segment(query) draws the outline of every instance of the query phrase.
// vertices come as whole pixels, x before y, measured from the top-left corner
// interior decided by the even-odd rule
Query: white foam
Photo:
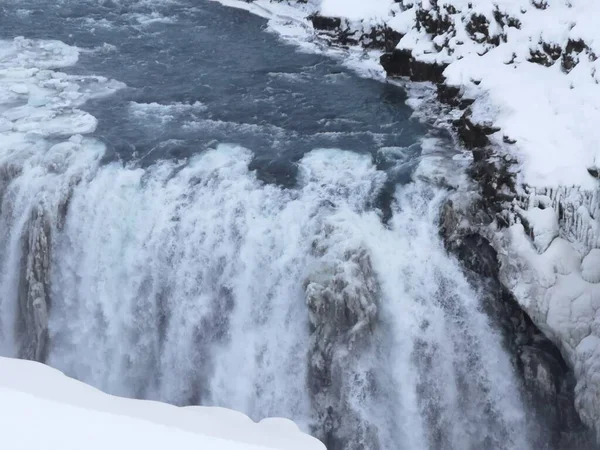
[[[193,103],[182,103],[178,102],[166,104],[160,104],[155,102],[149,103],[143,103],[131,102],[129,106],[132,114],[140,120],[153,121],[158,121],[164,123],[170,122],[176,119],[183,114],[188,113],[200,113],[206,111],[207,107],[200,102],[197,101]]]

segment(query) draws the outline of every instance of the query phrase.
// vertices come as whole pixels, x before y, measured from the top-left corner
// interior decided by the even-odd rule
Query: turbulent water
[[[411,118],[401,89],[359,77],[323,55],[300,53],[265,31],[262,19],[208,2],[77,1],[7,0],[0,8],[0,37],[7,40],[23,34],[26,39],[0,41],[0,354],[41,360],[110,393],[187,404],[217,405],[241,410],[257,420],[269,416],[287,416],[324,441],[330,449],[531,449],[528,415],[509,358],[457,262],[446,254],[437,232],[437,212],[446,192],[424,176],[433,160],[451,159],[449,143]]]

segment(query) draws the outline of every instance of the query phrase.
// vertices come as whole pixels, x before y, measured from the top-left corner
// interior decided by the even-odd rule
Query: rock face
[[[41,208],[33,210],[27,233],[22,236],[23,244],[22,263],[19,287],[19,311],[17,325],[21,346],[19,353],[20,358],[38,361],[45,361],[46,357],[48,334],[48,315],[50,282],[49,278],[50,258],[50,225],[46,219],[43,210]]]
[[[338,260],[333,267],[322,267],[306,280],[305,291],[312,331],[309,355],[309,391],[318,426],[313,432],[331,450],[357,450],[365,448],[378,449],[377,431],[358,416],[350,406],[350,397],[358,378],[362,378],[369,384],[369,374],[356,374],[353,368],[360,367],[359,359],[370,352],[373,328],[376,322],[378,288],[369,255],[365,250],[360,248],[347,254],[345,260]],[[327,243],[315,243],[313,250],[316,256],[322,256],[328,252]],[[364,392],[374,391],[363,385]]]
[[[356,24],[344,19],[333,17],[327,17],[316,13],[309,16],[314,28],[322,34],[329,36],[338,45],[346,46],[351,45],[360,45],[368,49],[383,49],[387,52],[393,52],[402,36],[401,34],[386,25],[368,25]]]
[[[484,307],[490,316],[502,329],[506,345],[513,357],[513,362],[521,376],[529,405],[554,434],[538,436],[539,448],[558,449],[597,449],[594,433],[583,425],[575,408],[575,380],[573,372],[564,360],[559,350],[536,326],[531,319],[521,308],[511,293],[500,281],[500,263],[497,252],[486,237],[476,230],[490,225],[495,219],[480,197],[475,196],[472,200],[458,206],[450,199],[443,207],[440,222],[440,230],[448,251],[455,254],[463,264],[468,277],[477,285],[483,284]]]
[[[446,66],[435,63],[431,64],[424,63],[414,58],[411,51],[406,49],[395,49],[391,52],[386,53],[380,58],[380,63],[388,74],[392,76],[398,76],[407,77],[414,81],[432,81],[438,83],[443,81],[443,72]]]

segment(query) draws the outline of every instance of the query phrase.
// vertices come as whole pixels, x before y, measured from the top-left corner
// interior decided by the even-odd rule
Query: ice
[[[599,77],[600,31],[596,20],[600,13],[600,3],[593,0],[552,0],[542,9],[528,0],[447,0],[442,3],[423,0],[403,0],[398,11],[386,0],[362,3],[322,0],[310,4],[321,14],[346,19],[354,31],[384,24],[403,34],[397,48],[409,50],[420,61],[447,65],[444,74],[447,84],[458,87],[465,98],[473,100],[471,121],[499,127],[500,131],[489,136],[497,152],[514,161],[517,194],[526,200],[516,200],[509,206],[513,223],[509,229],[492,232],[492,239],[501,256],[501,278],[539,327],[557,343],[578,377],[577,406],[584,421],[600,430],[600,350],[594,347],[600,332],[600,316],[598,312],[598,250],[600,246],[599,187],[597,175],[600,164],[600,81]],[[443,16],[447,27],[432,34],[417,24],[417,12]],[[531,62],[534,52],[551,53],[553,48],[562,52],[556,61],[549,56],[545,65]],[[472,30],[471,18],[478,16],[486,24],[483,29]],[[409,100],[411,105],[420,106],[421,100]]]
[[[177,404],[221,405],[242,411],[257,420],[271,416],[293,417],[302,429],[356,445],[392,447],[394,442],[409,442],[410,449],[427,449],[436,429],[447,430],[443,438],[449,447],[470,447],[492,438],[502,449],[521,450],[529,447],[526,413],[512,368],[500,338],[479,309],[477,298],[455,262],[446,255],[434,221],[445,192],[422,182],[396,192],[392,220],[386,227],[373,207],[387,178],[369,156],[336,149],[315,149],[297,161],[299,184],[290,190],[261,182],[249,167],[254,153],[238,146],[220,145],[182,161],[162,161],[144,168],[117,163],[101,164],[105,146],[84,133],[87,116],[76,109],[91,96],[104,95],[120,85],[100,78],[74,77],[12,58],[5,61],[1,93],[3,118],[0,151],[2,206],[0,213],[0,353],[40,359],[113,394],[165,400]],[[54,388],[51,375],[44,374],[44,393],[26,391],[44,399],[33,405],[25,395],[5,394],[3,404],[16,400],[27,410],[36,409],[26,423],[42,431],[18,442],[41,446],[52,444],[66,448],[72,444],[53,440],[71,436],[46,433],[46,425],[84,431],[98,422],[104,429],[102,440],[123,437],[122,424],[114,422],[114,412],[195,432],[178,408],[161,405],[166,413],[154,413],[154,403],[138,403],[102,396],[119,404],[98,406],[101,412],[73,412],[87,396]],[[204,110],[201,104],[130,104],[132,112],[145,120]],[[127,430],[145,435],[139,444],[150,447],[163,439],[125,417]],[[325,321],[318,312],[332,309],[348,328],[326,331],[339,320]],[[254,131],[253,125],[199,120],[201,126],[235,127]],[[224,427],[213,421],[201,430],[207,434],[231,432],[230,420]],[[269,420],[263,423],[290,434],[293,424]],[[320,370],[329,375],[334,389],[310,372]],[[27,332],[16,336],[18,318],[26,321]],[[426,152],[434,155],[436,142],[423,141]],[[332,415],[345,418],[339,427],[331,429]],[[416,363],[422,342],[427,342],[426,354]],[[193,409],[196,428],[203,410]],[[385,319],[371,330],[376,313]],[[480,412],[490,404],[490,412],[482,421]],[[430,406],[441,412],[434,419],[429,414]],[[50,412],[56,401],[68,404]],[[21,375],[10,378],[16,383],[27,380]],[[11,372],[0,369],[0,381]],[[118,447],[114,440],[97,442]],[[326,330],[313,336],[311,328]],[[371,343],[363,337],[375,332]],[[79,415],[84,425],[70,419]],[[466,411],[462,397],[470,398]],[[34,440],[46,435],[46,444]],[[436,363],[428,366],[428,354]]]
[[[141,120],[152,121],[156,121],[165,124],[179,118],[187,113],[191,113],[193,114],[200,113],[206,110],[206,106],[197,101],[191,104],[178,102],[167,104],[160,104],[155,102],[149,103],[143,103],[131,102],[129,106],[132,115]]]
[[[3,118],[0,152],[4,189],[0,229],[7,230],[1,242],[2,353],[15,353],[14,324],[21,292],[34,305],[53,300],[47,331],[37,319],[34,337],[51,334],[48,361],[79,377],[113,392],[166,399],[178,403],[204,402],[231,406],[257,417],[279,413],[299,418],[299,425],[328,433],[320,404],[338,400],[345,413],[385,443],[404,442],[413,449],[429,448],[434,430],[448,431],[440,437],[449,448],[477,447],[492,440],[501,448],[522,450],[529,447],[526,414],[510,362],[456,261],[447,256],[434,223],[445,192],[418,182],[395,193],[390,223],[385,227],[373,206],[385,179],[369,157],[331,149],[314,150],[299,161],[300,183],[294,191],[262,184],[248,167],[253,152],[234,146],[220,146],[184,162],[162,162],[145,169],[98,162],[105,148],[96,141],[76,134],[92,132],[93,121],[77,108],[87,99],[119,88],[106,79],[73,77],[50,70],[74,63],[77,50],[59,43],[17,40],[2,43],[0,95]],[[333,302],[348,303],[364,314],[333,342],[313,342],[317,349],[308,348],[310,320],[306,313],[307,302],[319,306],[318,292],[332,296],[342,287],[338,297],[328,297]],[[270,29],[298,42],[315,35],[305,16],[313,4],[296,9],[288,5],[259,1],[242,6],[269,18]],[[334,346],[336,384],[342,393],[307,392],[307,360],[318,359],[319,346]],[[366,54],[357,49],[331,50],[315,39],[302,48],[333,54],[370,76],[381,76],[376,52]],[[369,328],[374,305],[384,318],[373,339],[375,352],[364,352],[352,366],[357,335]],[[549,287],[555,282],[556,257],[541,274],[523,273]],[[379,294],[381,305],[371,304],[363,289],[366,284]],[[562,241],[554,238],[546,252],[549,256]],[[575,266],[568,261],[558,272],[570,274]],[[556,310],[556,323],[563,323],[564,311]],[[42,350],[38,342],[30,342],[37,356]],[[23,241],[30,251],[23,258]],[[541,255],[532,247],[531,259]],[[289,431],[290,423],[278,427]]]
[[[587,281],[591,283],[600,283],[600,249],[594,248],[584,257],[581,268],[582,270],[582,277]]]
[[[576,57],[579,63],[569,74],[560,69],[560,60],[549,68],[529,62],[530,52],[543,43],[566,47],[568,40],[582,39],[593,53],[599,54],[600,33],[592,18],[600,15],[600,4],[591,0],[550,2],[546,9],[535,8],[528,0],[487,0],[473,1],[453,0],[444,2],[444,8],[454,7],[456,12],[448,14],[451,30],[432,37],[421,27],[417,27],[415,13],[417,9],[430,10],[431,2],[401,1],[403,11],[396,10],[398,4],[387,0],[372,2],[347,2],[336,0],[322,0],[317,7],[321,14],[362,22],[362,28],[384,23],[404,35],[397,47],[411,50],[416,58],[423,61],[450,64],[444,73],[448,84],[457,86],[475,100],[473,117],[476,121],[491,122],[502,128],[502,133],[517,141],[515,145],[504,150],[517,156],[520,166],[519,177],[530,186],[578,185],[593,190],[598,184],[587,172],[587,168],[596,166],[599,153],[595,144],[600,139],[599,130],[595,125],[600,119],[600,89],[597,76],[598,63],[585,52]],[[467,24],[473,14],[482,15],[488,21],[487,34],[500,37],[500,44],[495,47],[486,42],[485,35],[469,34]],[[519,27],[499,24],[494,17],[496,11],[520,21]],[[501,133],[495,143],[502,144]]]
[[[52,70],[73,65],[77,61],[79,50],[56,41],[34,41],[16,37],[13,41],[0,41],[0,132],[7,140],[9,132],[11,141],[18,138],[31,140],[35,134],[39,139],[54,138],[68,138],[72,135],[93,133],[97,124],[95,117],[77,108],[90,99],[109,95],[122,88],[122,84],[99,77],[85,77],[68,75]]]

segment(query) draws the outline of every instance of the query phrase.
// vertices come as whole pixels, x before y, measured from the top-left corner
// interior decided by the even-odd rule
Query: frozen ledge
[[[144,448],[148,450],[170,448],[208,448],[216,450],[237,450],[268,449],[291,450],[324,450],[325,446],[315,438],[301,432],[294,423],[286,419],[268,419],[255,423],[242,413],[215,407],[177,407],[163,403],[114,397],[68,377],[56,370],[36,362],[0,358],[0,414],[2,418],[2,441],[8,448],[31,449],[47,448],[78,449],[84,447],[91,450]]]

